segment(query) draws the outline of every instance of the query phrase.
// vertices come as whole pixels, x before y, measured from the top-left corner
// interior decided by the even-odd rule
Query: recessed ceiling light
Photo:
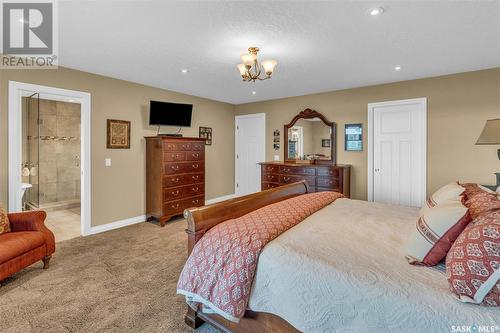
[[[384,8],[380,7],[378,7],[370,9],[370,15],[375,16],[382,14],[384,12]]]
[[[18,20],[20,21],[18,22],[24,23],[24,19],[22,18]]]
[[[252,95],[256,95],[256,91],[252,91]]]
[[[69,99],[68,102],[74,102],[76,100],[72,99]]]
[[[403,68],[402,67],[398,65],[399,66],[395,66],[394,69],[394,70],[399,71]]]
[[[187,73],[189,71],[186,69],[181,69],[182,74],[183,73]]]

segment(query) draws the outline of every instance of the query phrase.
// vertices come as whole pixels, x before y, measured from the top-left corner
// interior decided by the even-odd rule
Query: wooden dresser
[[[156,137],[146,137],[146,214],[148,221],[155,220],[162,226],[174,216],[182,214],[184,209],[205,205],[205,139],[181,137],[158,136]]]
[[[304,180],[308,183],[311,192],[330,191],[339,192],[350,198],[350,165],[304,164],[280,162],[262,162],[261,165],[261,190],[264,190]]]

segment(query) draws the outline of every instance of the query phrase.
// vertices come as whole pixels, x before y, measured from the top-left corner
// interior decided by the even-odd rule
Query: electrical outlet
[[[278,155],[274,155],[274,161],[279,161],[280,160],[280,156]]]
[[[105,158],[105,165],[106,167],[110,167],[111,165],[111,158]]]

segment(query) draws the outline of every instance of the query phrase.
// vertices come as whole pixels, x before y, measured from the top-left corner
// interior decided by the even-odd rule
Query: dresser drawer
[[[290,175],[296,175],[315,176],[316,174],[316,169],[313,167],[305,167],[285,166],[281,166],[280,169],[280,173]]]
[[[164,161],[170,162],[171,161],[185,161],[186,159],[186,153],[184,152],[172,151],[168,151],[170,152],[165,152],[163,155]]]
[[[202,173],[198,173],[196,174],[191,174],[175,175],[163,176],[163,187],[173,187],[198,183],[203,183],[204,181],[204,174]]]
[[[262,191],[273,188],[280,186],[279,183],[263,182],[261,184],[261,189]]]
[[[339,182],[338,178],[330,177],[318,177],[317,180],[317,184],[315,184],[319,187],[336,188],[340,187],[339,186]]]
[[[271,173],[270,173],[264,172],[261,177],[261,181],[266,182],[274,182],[278,183],[279,181],[279,174]]]
[[[164,163],[164,173],[167,175],[175,174],[190,173],[200,172],[204,170],[204,161],[195,161],[191,162],[180,162]]]
[[[204,152],[202,151],[189,151],[191,152],[186,152],[186,161],[203,161],[204,159]]]
[[[163,142],[163,145],[164,151],[188,151],[193,149],[193,147],[194,143],[188,142]]]
[[[326,168],[318,168],[317,171],[317,175],[320,176],[329,176],[338,177],[339,175],[339,169],[335,168],[330,168],[324,167]]]
[[[193,184],[191,185],[183,186],[171,188],[164,189],[163,194],[163,201],[170,201],[188,197],[204,195],[204,184]]]
[[[262,173],[266,172],[269,173],[278,173],[279,171],[279,166],[273,165],[262,165]]]
[[[204,151],[205,149],[205,142],[195,142],[193,143],[192,144],[192,150],[200,151]]]
[[[315,177],[302,176],[292,175],[280,175],[279,180],[280,185],[288,184],[298,182],[304,180],[308,183],[308,185],[313,187],[316,185],[315,182]]]
[[[164,203],[163,208],[163,215],[176,215],[182,213],[185,209],[194,207],[203,206],[204,204],[204,195],[188,198],[172,201]]]

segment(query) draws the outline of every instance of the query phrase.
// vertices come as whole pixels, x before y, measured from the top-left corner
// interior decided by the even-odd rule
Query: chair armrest
[[[44,223],[46,216],[46,212],[42,211],[26,211],[28,212],[10,213],[9,212],[8,216],[12,232],[21,231],[43,231],[45,227]]]
[[[55,250],[55,238],[53,233],[46,227],[44,223],[47,215],[45,211],[29,211],[25,212],[13,213],[8,214],[9,221],[12,232],[27,231],[38,231],[43,233],[45,237],[46,241],[47,249],[47,256],[50,256]]]

